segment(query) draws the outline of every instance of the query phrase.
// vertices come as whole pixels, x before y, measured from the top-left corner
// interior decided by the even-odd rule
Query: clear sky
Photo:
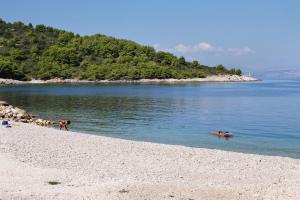
[[[294,0],[176,0],[67,0],[53,0],[49,1],[37,0],[1,0],[0,13],[0,18],[9,22],[22,21],[26,23],[43,24],[85,35],[100,33],[120,38],[129,39],[144,44],[153,46],[157,49],[170,51],[178,55],[184,55],[188,60],[195,59],[204,64],[213,65],[221,63],[233,67],[238,66],[245,70],[254,71],[266,68],[300,67],[300,0]]]

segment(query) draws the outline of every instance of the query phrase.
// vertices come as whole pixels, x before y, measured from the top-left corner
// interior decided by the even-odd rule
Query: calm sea
[[[286,156],[300,158],[300,81],[284,81],[267,81],[248,83],[208,83],[186,84],[84,84],[48,85],[0,86],[0,99],[27,110],[39,117],[53,119],[71,119],[71,130],[92,134],[135,140],[209,148],[251,153]],[[233,132],[235,136],[231,139],[227,140],[210,135],[207,133],[220,130]]]

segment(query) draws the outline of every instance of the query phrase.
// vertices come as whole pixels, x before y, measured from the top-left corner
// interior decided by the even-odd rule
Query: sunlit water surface
[[[25,109],[41,118],[58,119],[71,119],[71,130],[87,133],[127,139],[182,145],[196,147],[212,148],[242,152],[286,156],[300,158],[300,81],[263,81],[248,83],[209,83],[187,84],[80,84],[44,85],[0,86],[0,99],[7,101],[11,104]],[[234,133],[234,137],[228,141],[208,134],[208,133],[217,130],[226,130]]]

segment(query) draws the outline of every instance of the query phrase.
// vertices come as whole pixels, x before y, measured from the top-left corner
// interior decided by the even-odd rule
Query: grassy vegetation
[[[170,53],[157,51],[153,48],[148,46],[144,46],[131,41],[110,37],[98,34],[90,36],[84,36],[42,25],[36,25],[34,28],[32,24],[25,25],[23,22],[8,23],[0,19],[0,78],[8,78],[20,80],[40,79],[45,80],[53,78],[60,78],[65,79],[69,78],[93,80],[101,80],[105,79],[114,80],[136,80],[144,78],[151,79],[156,78],[160,79],[169,78],[174,78],[181,79],[186,78],[205,77],[209,75],[222,74],[241,74],[241,70],[237,69],[227,69],[222,65],[210,67],[199,64],[197,61],[187,62],[184,57],[177,57]]]

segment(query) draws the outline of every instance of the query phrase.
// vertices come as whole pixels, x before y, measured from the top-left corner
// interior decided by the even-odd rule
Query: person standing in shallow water
[[[67,131],[68,131],[68,125],[71,123],[70,120],[60,120],[59,122],[59,126],[60,130],[63,129]]]

